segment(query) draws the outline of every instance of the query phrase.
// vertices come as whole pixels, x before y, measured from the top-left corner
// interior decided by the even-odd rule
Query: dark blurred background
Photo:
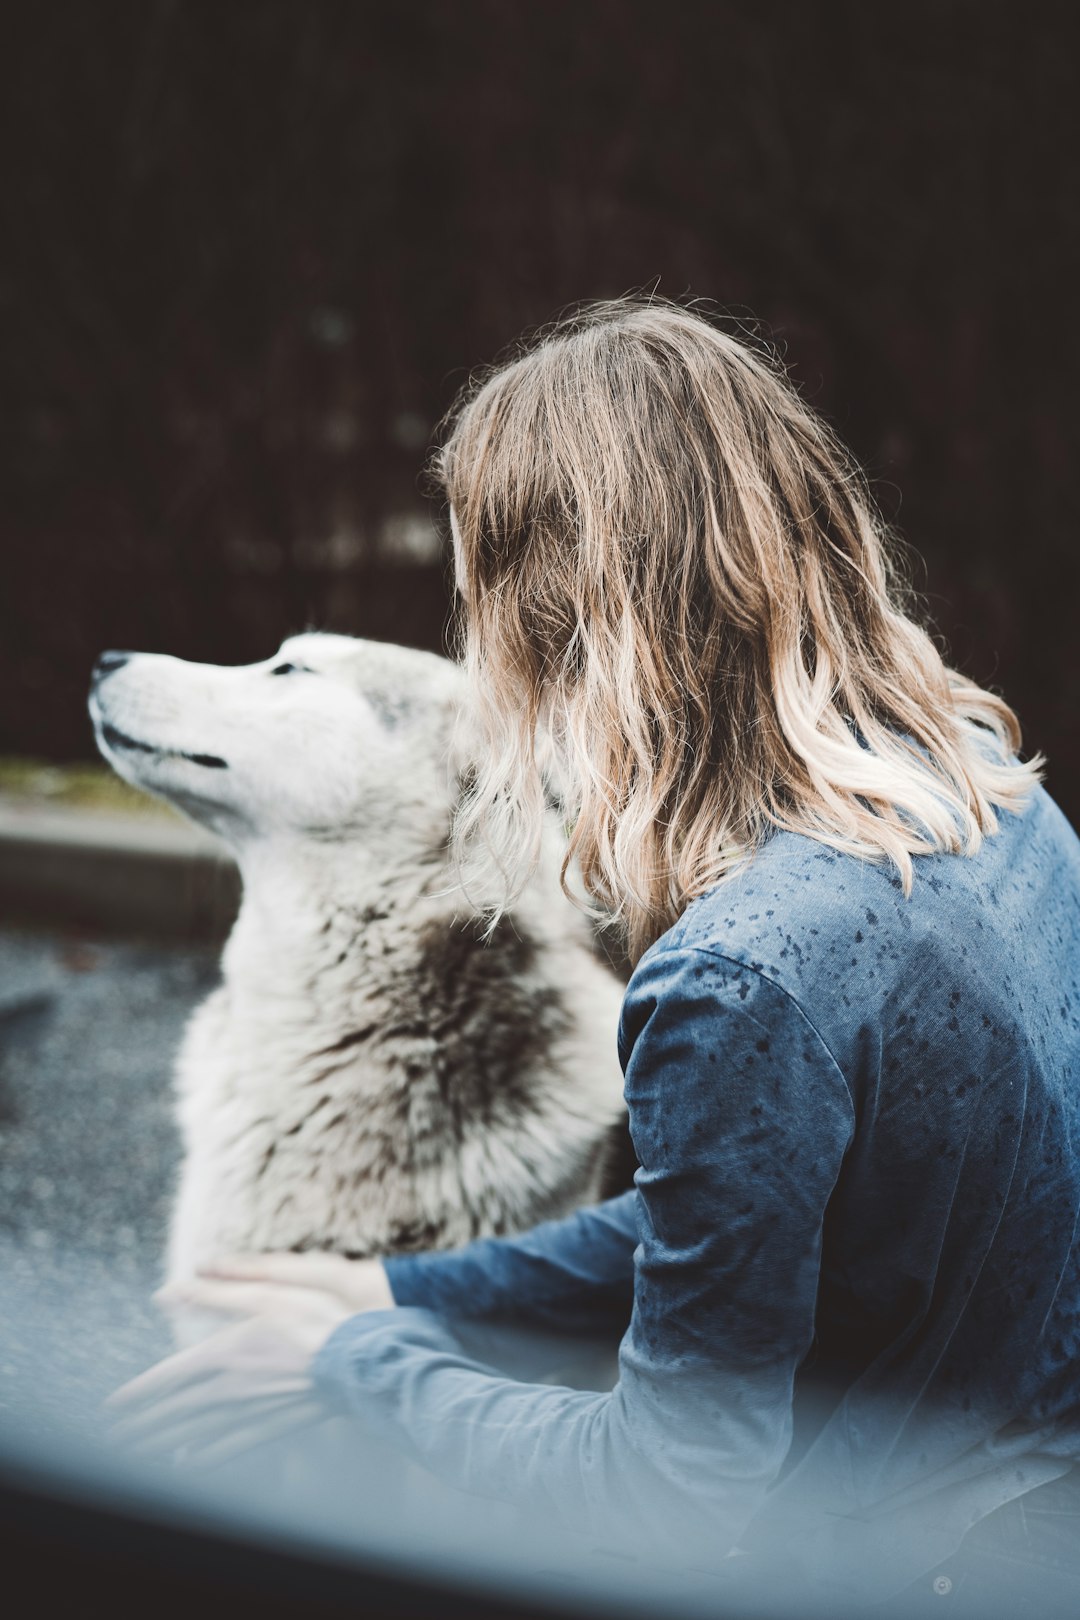
[[[924,560],[916,581],[960,668],[1004,691],[1051,762],[1050,789],[1080,821],[1078,562],[1075,463],[1080,156],[1074,6],[937,0],[794,3],[607,0],[40,0],[6,10],[0,52],[0,107],[6,126],[0,181],[0,328],[4,371],[0,460],[0,752],[70,760],[93,753],[83,705],[90,662],[104,646],[147,648],[229,663],[267,656],[285,633],[308,624],[439,647],[448,607],[446,554],[416,483],[433,428],[469,369],[569,302],[646,286],[713,299],[778,342],[805,394],[829,416],[869,469],[883,506]]]

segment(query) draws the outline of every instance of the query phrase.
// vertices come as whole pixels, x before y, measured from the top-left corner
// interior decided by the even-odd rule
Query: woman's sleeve
[[[607,1394],[514,1382],[464,1354],[443,1322],[426,1310],[371,1313],[343,1324],[318,1354],[316,1382],[450,1483],[467,1492],[501,1497],[606,1544],[720,1556],[735,1542],[779,1472],[791,1439],[794,1376],[813,1339],[823,1215],[854,1125],[850,1093],[831,1055],[796,1003],[760,973],[705,950],[666,948],[642,958],[627,994],[621,1039],[631,1126],[638,1155],[639,1230],[632,1320],[619,1351],[619,1383]]]
[[[520,1236],[503,1239],[479,1239],[457,1250],[393,1257],[383,1262],[396,1305],[425,1307],[444,1317],[473,1320],[494,1320],[569,1334],[597,1334],[617,1328],[617,1338],[629,1323],[633,1294],[633,1255],[638,1241],[635,1194],[632,1190],[616,1198],[578,1211],[566,1218],[542,1223]]]

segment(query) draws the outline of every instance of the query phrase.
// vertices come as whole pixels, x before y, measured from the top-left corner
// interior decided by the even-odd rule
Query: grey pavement
[[[217,980],[217,950],[123,942],[62,931],[47,933],[0,927],[0,1430],[7,1418],[61,1432],[99,1430],[101,1397],[169,1349],[168,1334],[149,1297],[159,1281],[165,1229],[178,1157],[170,1094],[172,1064],[186,1018]]]

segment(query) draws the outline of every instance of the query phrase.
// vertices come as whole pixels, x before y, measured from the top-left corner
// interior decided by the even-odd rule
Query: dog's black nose
[[[94,685],[101,681],[105,676],[126,664],[132,655],[126,651],[109,650],[102,653],[96,662],[93,670],[92,681]]]

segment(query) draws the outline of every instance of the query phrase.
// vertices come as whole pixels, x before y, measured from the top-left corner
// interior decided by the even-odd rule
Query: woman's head
[[[799,398],[773,361],[689,309],[656,301],[622,300],[590,308],[557,325],[465,393],[435,464],[454,517],[465,654],[480,700],[489,751],[456,824],[459,848],[483,841],[506,876],[510,896],[537,850],[544,795],[536,747],[538,725],[560,764],[574,857],[590,895],[624,924],[635,955],[673,921],[689,900],[731,872],[777,827],[797,830],[861,856],[892,859],[910,885],[912,854],[940,848],[972,852],[995,823],[994,806],[1019,807],[1037,768],[993,761],[974,720],[1014,750],[1020,740],[1014,715],[1002,701],[948,670],[926,633],[907,616],[891,569],[887,536],[861,476],[823,421]]]

